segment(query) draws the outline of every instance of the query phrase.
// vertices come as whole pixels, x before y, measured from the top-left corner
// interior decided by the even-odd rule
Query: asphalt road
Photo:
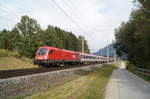
[[[142,79],[131,73],[124,69],[126,65],[122,64],[121,68],[117,70],[114,70],[112,74],[111,78],[107,86],[106,92],[106,96],[105,99],[150,99],[150,83],[145,81]]]

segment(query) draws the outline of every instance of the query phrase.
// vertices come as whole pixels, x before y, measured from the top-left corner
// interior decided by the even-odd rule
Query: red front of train
[[[79,56],[78,52],[72,51],[70,51],[66,50],[53,47],[48,46],[44,46],[44,47],[37,48],[39,49],[37,50],[35,58],[34,63],[40,65],[51,64],[55,64],[70,63],[78,63],[80,59]]]

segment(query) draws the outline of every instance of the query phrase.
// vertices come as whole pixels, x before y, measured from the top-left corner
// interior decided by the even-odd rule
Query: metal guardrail
[[[137,71],[135,72],[138,72],[146,76],[150,77],[150,70],[143,69],[141,68],[135,67],[133,68]]]

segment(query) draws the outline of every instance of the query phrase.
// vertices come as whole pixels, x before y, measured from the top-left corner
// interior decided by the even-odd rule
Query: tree
[[[150,61],[150,28],[149,30],[150,24],[150,14],[149,12],[150,4],[149,0],[138,0],[138,2],[139,8],[135,10],[132,11],[130,19],[126,23],[122,23],[120,27],[115,30],[116,45],[115,46],[117,50],[118,53],[124,53],[128,54],[128,58],[130,62],[131,62],[137,66],[144,68],[149,68],[150,63],[149,59]]]
[[[82,51],[82,43],[83,41],[81,40],[84,40],[84,52],[86,53],[90,53],[90,51],[88,47],[87,40],[86,42],[85,37],[81,36],[78,36],[79,44],[79,51]]]
[[[16,27],[11,31],[14,33],[18,33],[20,35],[19,38],[18,38],[15,40],[20,42],[16,42],[16,48],[14,49],[18,50],[21,55],[32,58],[35,54],[36,49],[41,45],[42,45],[42,41],[41,43],[40,38],[42,31],[42,30],[40,26],[35,19],[33,19],[28,16],[23,16],[22,15],[21,20],[17,25],[17,26],[21,32],[20,33]]]

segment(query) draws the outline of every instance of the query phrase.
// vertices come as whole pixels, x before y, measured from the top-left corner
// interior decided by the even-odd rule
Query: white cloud
[[[121,21],[127,21],[131,11],[132,7],[132,1],[130,0],[55,0],[55,1],[70,17],[65,16],[63,12],[51,1],[53,0],[1,0],[0,3],[0,19],[1,17],[0,24],[0,29],[4,28],[9,29],[13,28],[15,23],[16,24],[19,20],[21,15],[28,15],[31,17],[35,18],[41,24],[42,28],[46,28],[48,24],[54,25],[66,30],[71,31],[72,31],[77,35],[84,35],[88,41],[91,51],[94,51],[106,46],[107,42],[111,42],[114,38],[114,29],[120,25]],[[72,20],[76,21],[74,22],[70,21]]]

